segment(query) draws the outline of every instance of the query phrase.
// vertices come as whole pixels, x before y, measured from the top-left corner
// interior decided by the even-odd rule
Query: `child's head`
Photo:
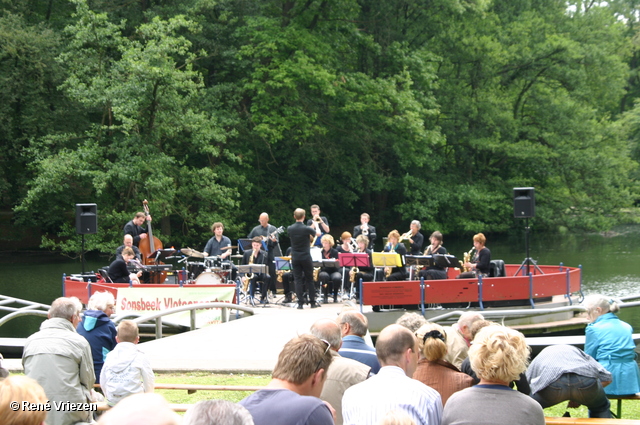
[[[138,327],[137,324],[130,320],[124,320],[120,322],[117,328],[117,342],[130,342],[136,344],[138,343],[139,339]]]

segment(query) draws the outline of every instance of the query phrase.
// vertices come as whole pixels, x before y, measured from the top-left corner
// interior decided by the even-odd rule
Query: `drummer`
[[[230,261],[230,257],[232,253],[231,242],[229,238],[223,235],[224,225],[220,222],[216,222],[212,225],[211,230],[214,235],[207,243],[203,253],[205,258],[211,256],[216,256],[220,258],[224,261]],[[231,279],[235,281],[237,270],[236,266],[232,266]],[[223,248],[228,247],[230,248],[223,249]]]

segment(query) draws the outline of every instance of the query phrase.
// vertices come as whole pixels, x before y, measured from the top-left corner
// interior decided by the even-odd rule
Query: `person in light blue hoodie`
[[[617,317],[614,313],[621,309],[613,299],[599,295],[595,295],[587,298],[584,303],[591,323],[587,327],[585,333],[585,352],[591,356],[607,370],[612,374],[613,379],[611,384],[604,388],[606,395],[630,395],[640,392],[640,371],[636,361],[635,344],[632,337],[633,330],[631,326]]]
[[[112,293],[107,291],[94,293],[89,300],[88,305],[82,320],[78,325],[76,331],[88,341],[91,348],[96,379],[96,383],[99,383],[100,374],[107,354],[115,348],[117,331],[115,325],[109,317],[115,312],[115,300]]]

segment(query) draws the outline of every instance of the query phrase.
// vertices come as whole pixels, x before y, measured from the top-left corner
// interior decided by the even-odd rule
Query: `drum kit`
[[[188,257],[186,261],[186,268],[188,272],[188,279],[186,283],[191,284],[203,284],[207,285],[220,284],[236,284],[230,280],[230,276],[232,269],[232,264],[227,261],[223,261],[220,256],[213,256],[205,257],[204,253],[198,251],[190,248],[184,248],[179,251]],[[223,250],[236,248],[234,245],[222,248]],[[189,259],[197,259],[193,261]],[[201,259],[204,261],[199,261]]]

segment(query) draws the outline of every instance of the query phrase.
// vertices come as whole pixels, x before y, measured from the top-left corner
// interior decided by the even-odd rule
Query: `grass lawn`
[[[156,374],[156,383],[219,385],[254,386],[264,386],[271,380],[271,375],[235,374],[216,374],[204,372],[194,372],[190,373],[168,374]],[[189,394],[184,390],[156,390],[156,393],[162,394],[170,403],[193,404],[201,400],[214,399],[223,399],[236,402],[241,400],[251,393],[246,391],[198,391],[193,394]],[[558,405],[545,409],[545,416],[552,417],[561,417],[567,410],[574,417],[588,418],[588,413],[586,407],[582,406],[576,409],[566,409],[567,403],[565,402]],[[622,416],[626,419],[640,419],[640,401],[622,400]],[[617,406],[617,400],[612,400],[612,409],[615,413]]]

